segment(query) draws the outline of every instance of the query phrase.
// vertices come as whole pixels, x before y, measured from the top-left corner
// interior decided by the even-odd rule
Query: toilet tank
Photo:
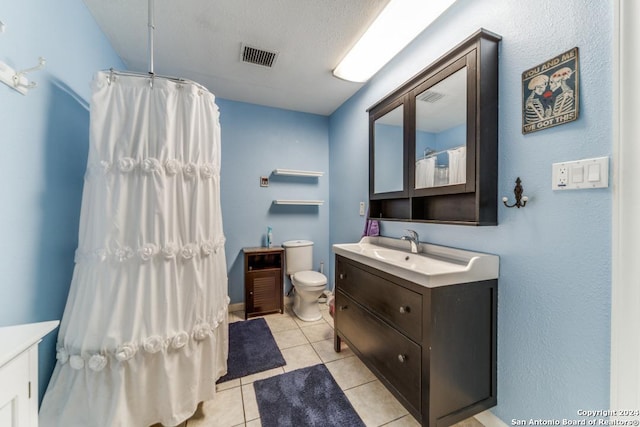
[[[285,254],[286,274],[290,275],[300,271],[307,271],[312,270],[313,264],[313,242],[308,240],[290,240],[282,243],[282,245],[285,249]]]

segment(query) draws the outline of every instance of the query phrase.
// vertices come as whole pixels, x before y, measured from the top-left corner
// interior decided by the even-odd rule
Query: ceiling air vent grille
[[[437,92],[429,90],[428,90],[417,96],[417,100],[430,103],[434,103],[444,97],[444,94]]]
[[[278,52],[273,51],[269,51],[244,44],[243,44],[241,48],[241,61],[262,66],[271,68],[278,56]]]

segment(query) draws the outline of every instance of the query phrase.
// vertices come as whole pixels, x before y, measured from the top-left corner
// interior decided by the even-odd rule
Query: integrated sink
[[[418,246],[418,253],[410,253],[409,248],[409,243],[403,240],[384,237],[365,237],[358,243],[333,244],[333,251],[337,254],[361,263],[426,287],[434,287],[493,279],[497,279],[499,274],[499,257],[495,255],[423,243]]]

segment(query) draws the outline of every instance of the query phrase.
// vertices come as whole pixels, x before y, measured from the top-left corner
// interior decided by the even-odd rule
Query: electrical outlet
[[[365,202],[360,202],[359,207],[359,214],[360,216],[364,216],[365,214]]]
[[[569,165],[566,163],[553,163],[552,166],[552,190],[559,190],[566,189],[569,183]]]
[[[567,166],[561,166],[559,169],[558,173],[557,184],[559,187],[566,187],[566,186],[568,182],[568,170]]]
[[[573,190],[603,188],[608,187],[608,157],[595,158],[557,163],[552,164],[552,190]]]

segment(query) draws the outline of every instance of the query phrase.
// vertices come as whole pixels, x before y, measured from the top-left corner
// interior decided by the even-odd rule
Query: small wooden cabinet
[[[423,426],[442,427],[451,425],[496,405],[497,383],[496,367],[497,339],[497,279],[428,288],[346,258],[336,255],[335,350],[340,352],[342,339],[347,344]]]
[[[244,273],[245,279],[245,319],[256,316],[277,312],[283,313],[284,308],[283,291],[283,272],[284,248],[266,248],[259,247],[255,248],[243,248],[245,269]]]

